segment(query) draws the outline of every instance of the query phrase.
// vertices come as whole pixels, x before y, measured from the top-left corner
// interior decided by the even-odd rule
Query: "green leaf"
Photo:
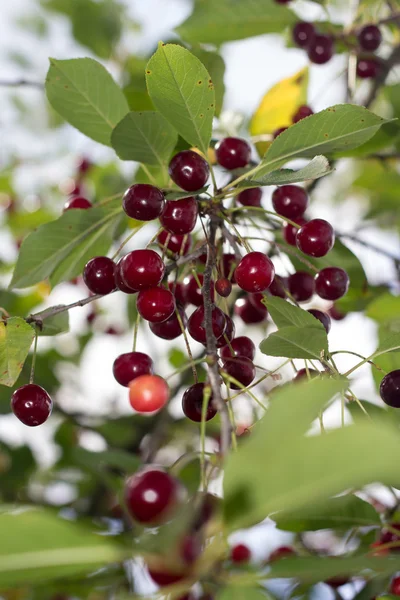
[[[209,43],[218,45],[223,42],[251,37],[268,33],[277,32],[281,33],[285,27],[295,23],[297,19],[296,15],[286,7],[279,4],[272,0],[220,0],[216,3],[212,0],[202,0],[202,2],[196,2],[193,13],[176,29],[179,36],[191,42]]]
[[[212,131],[212,123],[215,110],[215,97],[214,86],[207,70],[197,57],[184,48],[177,45],[160,43],[157,51],[150,59],[146,69],[146,77],[149,94],[155,106],[160,112],[175,128],[181,136],[193,146],[198,146],[203,153],[207,153]]]
[[[115,468],[129,475],[137,471],[140,465],[140,460],[138,456],[122,450],[107,450],[99,452],[95,452],[79,447],[75,447],[70,449],[67,460],[82,467],[97,475],[106,468]]]
[[[320,359],[323,354],[327,355],[328,349],[328,343],[326,331],[323,328],[316,325],[315,327],[292,327],[284,327],[269,335],[266,339],[261,342],[260,347],[261,352],[270,356],[291,358],[316,359]]]
[[[365,315],[379,323],[395,322],[400,324],[400,297],[394,296],[388,292],[381,295],[368,305]]]
[[[201,472],[200,459],[196,458],[189,462],[184,465],[179,471],[179,481],[181,481],[188,491],[190,496],[192,496],[198,492],[200,486],[201,478]]]
[[[210,75],[214,85],[215,93],[215,116],[219,116],[222,108],[225,91],[224,79],[225,71],[225,63],[221,55],[216,52],[209,51],[196,47],[191,49],[191,51],[204,65]]]
[[[11,317],[5,322],[0,320],[0,384],[12,387],[17,380],[23,367],[33,341],[35,334],[34,329],[23,319],[19,317]]]
[[[69,315],[68,311],[66,311],[55,315],[44,320],[42,328],[38,328],[38,334],[41,336],[51,336],[61,334],[69,331]],[[36,319],[40,319],[41,312],[35,314]]]
[[[79,59],[63,60],[50,59],[50,66],[46,80],[46,91],[48,99],[53,108],[66,120],[83,133],[96,141],[106,145],[110,145],[112,131],[125,115],[130,111],[124,94],[104,67],[95,60],[88,58]]]
[[[0,584],[1,588],[14,587],[62,577],[74,576],[85,573],[112,562],[117,562],[129,555],[129,551],[120,548],[112,537],[97,535],[82,525],[57,517],[52,511],[35,508],[2,506],[0,514],[0,528],[4,537],[0,553]]]
[[[348,157],[367,157],[384,149],[392,147],[400,138],[400,127],[398,122],[389,122],[381,127],[377,133],[368,141],[357,148],[350,151],[335,154],[335,158]]]
[[[387,352],[395,352],[400,350],[400,333],[394,333],[381,341],[377,349],[372,356],[376,357]]]
[[[266,297],[264,301],[274,322],[278,328],[289,326],[302,327],[311,327],[324,328],[320,321],[307,311],[290,303],[283,299],[278,297]]]
[[[333,172],[326,157],[322,156],[315,156],[308,165],[296,171],[288,169],[284,169],[273,171],[262,176],[240,182],[238,187],[248,188],[253,187],[290,184],[303,181],[317,179],[325,176]]]
[[[216,597],[216,600],[244,600],[242,599],[251,600],[265,600],[271,596],[263,592],[261,589],[254,587],[241,586],[235,585],[236,586],[222,588]]]
[[[147,111],[145,112],[131,112],[127,114],[112,132],[111,143],[117,154],[122,160],[130,160],[152,165],[164,165],[169,161],[172,152],[177,142],[178,136],[176,131],[162,115],[156,112]]]

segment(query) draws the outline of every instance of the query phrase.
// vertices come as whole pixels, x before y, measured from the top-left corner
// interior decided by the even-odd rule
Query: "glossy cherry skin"
[[[195,228],[198,212],[198,207],[196,199],[193,197],[189,197],[178,200],[171,200],[166,202],[164,210],[160,217],[160,221],[163,227],[169,232],[180,235],[189,233]]]
[[[70,199],[65,203],[64,207],[63,212],[65,212],[72,209],[84,209],[84,210],[88,209],[92,207],[92,203],[88,200],[85,198],[81,196],[77,196]]]
[[[220,296],[225,298],[229,296],[232,290],[232,284],[228,279],[224,278],[221,278],[216,281],[215,285],[215,289],[219,296]]]
[[[141,221],[150,221],[159,217],[163,210],[165,201],[164,195],[160,189],[152,185],[146,184],[134,184],[124,193],[122,204],[124,210],[128,217]]]
[[[269,288],[268,289],[268,293],[274,296],[282,298],[286,298],[287,296],[286,292],[287,286],[287,279],[276,274]]]
[[[268,562],[272,562],[292,556],[294,556],[296,553],[294,549],[288,546],[281,546],[272,552],[269,557]]]
[[[245,387],[249,386],[253,381],[256,375],[256,370],[251,360],[243,356],[235,358],[229,358],[224,360],[222,370],[236,380]],[[233,389],[241,389],[241,387],[235,383],[229,382],[226,384]]]
[[[215,147],[217,163],[226,169],[231,170],[244,167],[249,163],[251,156],[251,149],[248,143],[243,139],[232,137],[227,137],[217,143]]]
[[[350,282],[347,272],[339,267],[327,267],[318,272],[315,278],[315,288],[316,292],[322,299],[334,301],[342,297],[347,293]]]
[[[306,105],[301,105],[293,117],[293,123],[297,123],[305,118],[310,116],[314,114],[313,110],[310,107]]]
[[[116,288],[124,293],[128,294],[132,294],[137,293],[137,290],[131,288],[125,284],[121,277],[120,264],[122,260],[122,257],[118,262],[115,267],[115,273],[114,273]]]
[[[265,321],[268,315],[267,307],[261,308],[256,307],[250,300],[248,296],[243,298],[239,298],[235,303],[234,311],[236,315],[240,317],[245,324],[255,324],[260,323]]]
[[[140,291],[137,298],[137,309],[142,318],[152,323],[161,323],[171,317],[175,310],[175,298],[169,289],[159,286]]]
[[[134,410],[140,413],[145,413],[154,412],[162,408],[167,402],[169,398],[169,388],[164,379],[156,375],[141,375],[129,383],[129,400],[131,405]]]
[[[95,294],[105,295],[110,293],[116,288],[115,277],[115,270],[116,266],[113,260],[107,257],[102,256],[93,258],[86,263],[83,273],[83,278],[85,283],[89,290]]]
[[[363,50],[372,52],[378,49],[381,43],[382,39],[382,35],[380,30],[378,26],[371,24],[363,27],[359,32],[357,37],[360,45]]]
[[[320,321],[324,327],[326,331],[328,334],[331,328],[331,320],[328,314],[322,311],[315,309],[311,309],[307,311],[313,315],[316,319]]]
[[[282,230],[283,237],[287,244],[294,246],[296,246],[296,236],[299,228],[292,225],[290,223],[286,223]],[[301,217],[294,221],[300,226],[302,226],[307,223],[307,220]]]
[[[242,206],[261,207],[262,190],[261,188],[251,188],[241,192],[237,197],[237,200]]]
[[[292,35],[294,43],[298,46],[302,48],[307,48],[310,44],[314,38],[315,34],[315,28],[313,24],[309,22],[301,21],[294,26],[292,31]]]
[[[279,137],[282,133],[288,129],[288,127],[280,127],[274,131],[272,135],[274,140]]]
[[[329,36],[321,34],[316,34],[308,46],[307,50],[308,56],[311,62],[321,65],[327,63],[332,57],[334,53],[334,46],[333,39]]]
[[[288,277],[288,288],[291,295],[297,302],[305,302],[309,300],[313,295],[315,291],[315,285],[313,277],[308,272],[298,271]]]
[[[324,580],[326,584],[335,589],[336,589],[348,583],[349,581],[349,577],[347,576],[337,576]]]
[[[303,253],[313,257],[321,257],[326,255],[333,247],[335,239],[334,231],[330,223],[322,219],[313,219],[301,227],[297,233],[296,238],[296,242],[297,248],[303,252]]]
[[[328,312],[331,318],[332,319],[336,321],[340,321],[344,319],[346,316],[346,314],[341,312],[341,310],[335,305],[333,305],[329,310]]]
[[[206,332],[204,326],[204,306],[200,306],[193,312],[188,321],[188,331],[192,338],[198,342],[206,345]],[[224,313],[217,307],[212,307],[212,326],[214,334],[217,339],[223,335],[226,327],[226,318]]]
[[[121,278],[125,285],[133,289],[140,290],[150,288],[158,285],[161,281],[164,275],[165,269],[162,259],[156,252],[150,249],[139,249],[128,253],[119,261],[119,266]]]
[[[150,525],[160,524],[165,522],[172,510],[178,503],[181,491],[179,482],[168,473],[160,469],[148,469],[137,472],[126,481],[125,486],[125,500],[128,511],[133,518],[140,523]]]
[[[151,578],[157,585],[161,587],[168,586],[172,585],[181,581],[185,578],[185,574],[181,573],[177,573],[168,571],[162,571],[151,569],[149,567],[148,571]]]
[[[31,427],[35,427],[44,423],[51,414],[53,406],[53,402],[50,396],[41,386],[31,383],[23,386],[14,391],[11,398],[11,409],[15,416],[25,425]]]
[[[153,333],[158,337],[169,340],[173,340],[182,335],[182,329],[175,311],[168,319],[162,322],[157,323],[153,322],[150,323],[150,328]],[[183,327],[183,329],[186,329],[187,323],[187,318],[184,309],[181,305],[177,305],[177,309],[180,315]]]
[[[399,595],[400,597],[400,576],[397,576],[392,579],[390,586],[390,593],[394,595]]]
[[[170,162],[169,167],[169,174],[172,180],[182,189],[186,191],[193,192],[198,190],[205,186],[209,176],[209,166],[205,159],[196,152],[189,150],[185,150],[175,155]]]
[[[189,275],[185,277],[182,283],[183,293],[187,303],[193,304],[195,306],[199,306],[203,305],[204,297],[203,298],[202,288],[204,280],[203,274],[197,274],[197,278],[201,286],[198,285],[195,275]],[[214,283],[215,282],[211,281],[211,286],[210,290],[211,294],[211,300],[214,301]]]
[[[256,349],[254,344],[251,339],[246,336],[240,336],[233,339],[230,343],[223,347],[220,351],[221,358],[226,359],[233,357],[246,357],[252,361],[254,358]]]
[[[272,202],[274,209],[278,214],[293,220],[297,219],[303,215],[308,205],[308,196],[306,191],[301,187],[293,185],[284,185],[275,189],[272,196]]]
[[[183,307],[187,305],[187,303],[185,291],[182,282],[169,281],[168,284],[169,290],[174,294],[177,304],[182,305]]]
[[[380,69],[380,64],[375,58],[371,57],[372,58],[359,58],[356,71],[358,77],[362,79],[374,79],[378,76]]]
[[[205,383],[196,383],[188,388],[183,394],[182,403],[182,408],[186,417],[195,422],[201,422],[202,414],[203,398]],[[208,402],[208,404],[205,419],[207,421],[211,420],[216,415],[217,411],[213,403],[212,395]]]
[[[168,250],[175,255],[184,256],[190,251],[192,244],[192,238],[190,234],[173,234],[169,232],[164,229],[158,234],[157,241],[159,245],[164,251]]]
[[[236,544],[231,550],[231,559],[233,563],[237,564],[241,564],[249,562],[251,558],[251,551],[246,545],[242,544]]]
[[[301,381],[311,379],[319,375],[319,372],[314,369],[309,369],[303,368],[298,371],[293,379],[293,381]]]
[[[113,364],[113,373],[114,377],[119,384],[128,388],[130,382],[141,375],[153,374],[154,368],[152,359],[145,353],[133,351],[119,355],[115,360]]]
[[[258,292],[260,293],[249,294],[248,297],[250,303],[254,306],[261,311],[263,311],[266,307],[265,302],[264,304],[265,297],[264,293]]]
[[[265,291],[272,283],[275,273],[274,265],[267,255],[261,252],[251,252],[242,258],[235,270],[235,276],[236,282],[242,290],[252,293]]]
[[[223,335],[218,338],[216,344],[218,348],[223,348],[234,338],[236,329],[232,318],[228,315],[224,313],[226,321],[226,327]]]
[[[219,268],[222,275],[226,278],[230,280],[233,284],[236,283],[235,276],[235,270],[238,263],[239,262],[236,257],[234,253],[224,253],[219,263]]]
[[[380,387],[380,395],[383,401],[388,405],[395,408],[400,408],[400,369],[389,372],[382,380]]]

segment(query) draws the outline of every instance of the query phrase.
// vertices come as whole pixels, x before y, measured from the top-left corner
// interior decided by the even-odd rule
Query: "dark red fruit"
[[[362,79],[374,79],[378,76],[380,69],[380,64],[377,59],[371,57],[369,58],[360,58],[358,59],[356,72],[358,77]]]
[[[295,551],[292,547],[286,546],[281,546],[272,552],[269,557],[268,562],[272,562],[293,556],[297,553]]]
[[[137,298],[137,309],[140,315],[146,320],[152,323],[161,323],[171,317],[175,310],[175,297],[169,290],[161,286],[159,286],[140,291]]]
[[[380,30],[378,26],[372,24],[363,27],[358,34],[358,40],[360,45],[363,50],[372,52],[376,50],[380,46],[382,39],[382,35]]]
[[[180,555],[182,559],[186,564],[190,565],[196,562],[199,557],[201,553],[202,549],[201,537],[197,534],[192,533],[186,535],[183,539],[180,546]]]
[[[259,292],[260,293],[249,294],[248,297],[249,301],[253,306],[261,311],[263,311],[266,307],[265,303],[264,302],[265,297],[263,293]]]
[[[399,595],[400,597],[400,576],[397,576],[392,579],[390,586],[390,593],[394,595]]]
[[[321,298],[332,301],[337,300],[342,297],[347,293],[350,281],[346,271],[338,267],[328,267],[321,270],[315,277],[315,288],[316,292]]]
[[[296,245],[303,253],[313,257],[320,257],[324,256],[332,249],[335,239],[334,231],[330,223],[322,219],[313,219],[301,227],[297,233],[296,238]]]
[[[172,509],[177,505],[181,491],[179,482],[169,474],[163,470],[150,468],[143,471],[137,472],[126,481],[125,488],[125,501],[128,511],[135,520],[141,523],[152,524],[159,524],[166,521]]]
[[[299,21],[294,27],[292,33],[293,40],[296,45],[302,48],[307,48],[312,41],[315,35],[315,28],[313,24],[305,21]]]
[[[154,322],[150,323],[150,328],[153,333],[157,336],[164,339],[170,340],[175,339],[181,335],[182,331],[181,326],[177,317],[176,312],[174,312],[168,319],[163,322],[156,323]],[[178,304],[177,309],[180,315],[182,323],[184,329],[186,329],[187,323],[187,318],[183,307]]]
[[[293,225],[289,223],[284,225],[282,231],[284,240],[290,245],[296,246],[296,236],[299,229]],[[294,221],[300,226],[302,226],[307,223],[307,220],[303,218],[299,218]]]
[[[293,220],[297,219],[303,215],[307,207],[308,201],[308,196],[306,191],[301,187],[293,185],[284,185],[275,189],[272,196],[272,202],[274,209],[278,214]]]
[[[158,586],[162,587],[172,585],[181,581],[185,578],[185,574],[181,573],[177,573],[168,571],[163,571],[151,569],[149,567],[148,571],[151,578]]]
[[[274,140],[279,137],[282,133],[288,129],[288,127],[280,127],[274,131],[272,135]]]
[[[115,283],[118,290],[124,292],[122,293],[131,294],[137,293],[137,290],[131,288],[126,285],[122,279],[120,269],[120,264],[122,260],[122,257],[118,262],[115,267]]]
[[[239,564],[246,563],[250,561],[251,557],[251,551],[246,545],[242,544],[236,544],[231,550],[231,559],[233,563]]]
[[[298,271],[288,277],[288,288],[291,295],[295,301],[300,302],[304,302],[308,300],[313,296],[315,289],[315,285],[313,277],[308,272]]]
[[[244,206],[259,207],[261,206],[262,190],[261,188],[251,188],[241,192],[237,197],[237,201]]]
[[[224,278],[221,278],[216,281],[215,285],[215,289],[216,291],[219,295],[220,296],[225,298],[229,296],[232,290],[232,284],[228,279]]]
[[[383,530],[379,539],[380,545],[389,544],[399,544],[390,548],[390,552],[394,552],[396,553],[400,552],[400,523],[390,523],[390,528],[399,531],[399,533],[397,536],[394,532],[387,530]]]
[[[251,360],[243,356],[235,358],[229,358],[224,360],[222,370],[241,384],[246,387],[252,383],[256,375],[256,370]],[[228,386],[234,389],[241,389],[239,385],[229,382]]]
[[[255,324],[263,322],[268,317],[268,312],[266,306],[264,309],[256,307],[255,305],[251,303],[249,297],[240,298],[236,301],[234,309],[235,310],[235,314],[239,316],[245,324]]]
[[[24,424],[30,427],[35,427],[44,423],[48,418],[52,411],[53,403],[51,398],[47,392],[41,386],[31,383],[23,386],[14,391],[11,398],[11,409],[15,416]]]
[[[251,156],[251,149],[248,143],[243,139],[232,137],[227,137],[217,143],[215,147],[216,157],[218,164],[229,170],[245,167],[249,163]]]
[[[86,264],[83,273],[83,278],[85,283],[89,290],[95,294],[105,295],[110,293],[116,288],[115,277],[115,270],[116,266],[113,260],[107,257],[100,256],[92,259]]]
[[[252,361],[254,358],[256,349],[254,344],[251,339],[245,336],[241,336],[236,338],[235,338],[228,344],[222,348],[220,352],[221,358],[226,359],[233,357],[246,357]]]
[[[154,251],[150,249],[140,249],[128,253],[119,261],[119,266],[121,278],[125,285],[130,288],[140,290],[153,287],[159,284],[164,276],[165,268],[160,256]]]
[[[170,291],[174,294],[177,304],[179,304],[183,306],[187,306],[186,294],[185,296],[185,291],[181,282],[170,281],[168,284]]]
[[[65,212],[72,209],[88,209],[92,207],[92,203],[88,200],[86,198],[79,196],[77,196],[70,199],[65,203],[64,207],[63,212]]]
[[[336,305],[333,305],[329,310],[328,312],[332,320],[340,321],[343,320],[346,316],[346,314],[341,312],[337,307]]]
[[[299,381],[311,379],[319,375],[319,372],[314,369],[309,369],[303,368],[298,371],[293,379],[293,381]]]
[[[192,275],[185,277],[182,283],[183,293],[187,303],[190,303],[196,306],[202,306],[204,299],[202,291],[202,287],[204,280],[204,276],[201,274],[197,274],[197,278]],[[214,284],[211,280],[211,286],[210,290],[211,294],[211,300],[214,301]],[[198,285],[197,280],[198,280],[201,286]]]
[[[331,320],[328,314],[322,311],[315,309],[311,309],[307,311],[313,315],[316,319],[320,321],[324,327],[326,331],[328,334],[331,328]]]
[[[183,394],[182,403],[182,408],[186,417],[195,422],[201,422],[203,401],[203,396],[205,384],[203,383],[196,383],[188,388]],[[216,415],[217,411],[216,407],[213,404],[212,395],[209,400],[205,418],[207,422]]]
[[[172,180],[181,188],[186,191],[192,192],[200,189],[205,186],[209,176],[209,166],[205,159],[196,152],[189,150],[185,150],[175,155],[170,162],[169,167],[169,173]]]
[[[164,210],[160,217],[160,221],[163,227],[168,231],[172,233],[181,235],[190,233],[194,228],[196,223],[198,212],[198,207],[196,199],[193,197],[189,197],[178,200],[171,200],[166,202]]]
[[[219,263],[219,268],[222,276],[230,280],[232,284],[236,283],[235,276],[235,270],[238,263],[239,262],[236,257],[234,253],[224,253]]]
[[[160,189],[154,186],[147,184],[135,184],[126,191],[123,197],[122,205],[124,210],[128,217],[141,221],[149,221],[158,218],[163,211],[165,200],[164,195]]]
[[[380,395],[383,401],[388,405],[395,408],[400,408],[400,370],[395,370],[388,373],[382,380],[380,387]]]
[[[287,296],[286,292],[287,284],[287,279],[282,277],[276,274],[269,288],[268,289],[268,293],[274,296],[282,298],[286,298]]]
[[[184,256],[190,251],[192,244],[192,238],[190,234],[184,234],[180,235],[176,234],[172,234],[164,229],[159,234],[157,238],[158,244],[164,251],[168,250],[174,254],[180,256]]]
[[[214,495],[207,492],[204,495],[201,503],[200,508],[193,524],[193,530],[197,531],[207,524],[218,510],[220,505],[220,498]]]
[[[297,123],[305,118],[310,116],[314,114],[313,110],[309,107],[305,105],[304,105],[299,107],[299,108],[293,117],[293,123]]]
[[[204,325],[204,306],[200,306],[191,315],[188,322],[188,330],[191,337],[200,343],[206,344],[206,333]],[[217,339],[223,335],[226,327],[226,318],[224,312],[217,307],[212,307],[212,326],[214,334]]]
[[[224,313],[225,315],[226,323],[226,327],[224,332],[223,335],[218,338],[217,343],[216,342],[217,348],[222,348],[224,347],[234,338],[235,334],[235,325],[231,317]]]
[[[79,160],[77,167],[79,175],[83,175],[85,174],[91,169],[93,165],[91,161],[87,158],[84,157]]]
[[[270,258],[261,252],[251,252],[242,258],[235,271],[235,279],[240,288],[251,293],[265,291],[271,284],[275,274],[274,266]]]
[[[332,57],[334,53],[334,46],[333,39],[329,36],[321,34],[317,34],[311,41],[307,49],[308,56],[311,62],[318,64],[324,64],[328,62]]]
[[[291,0],[275,0],[276,3],[286,5],[284,4],[288,4]]]
[[[335,589],[336,589],[348,583],[349,581],[349,577],[347,576],[337,576],[324,580],[326,584]]]
[[[119,384],[128,388],[130,382],[141,375],[149,374],[153,374],[153,361],[147,354],[140,352],[132,351],[134,352],[125,353],[118,356],[113,363],[113,373],[114,377]]]

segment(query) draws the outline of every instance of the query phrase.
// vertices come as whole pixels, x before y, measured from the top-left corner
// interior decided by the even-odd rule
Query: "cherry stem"
[[[133,352],[137,351],[136,350],[138,333],[139,326],[140,320],[140,315],[138,311],[134,327],[133,347]]]
[[[22,79],[12,80],[0,80],[0,87],[33,87],[42,90],[44,89],[44,85],[42,83],[30,80],[28,80],[21,78]]]
[[[202,487],[203,491],[207,491],[206,465],[205,458],[205,450],[206,428],[206,418],[208,407],[209,402],[211,397],[212,391],[211,387],[209,385],[205,385],[203,391],[203,398],[201,415],[200,432],[201,449],[200,458],[201,479],[202,483]]]
[[[35,334],[34,347],[33,352],[31,368],[29,383],[32,384],[34,380],[35,366],[36,362],[37,348],[38,336],[38,332],[36,329]]]
[[[113,256],[111,257],[113,261],[115,261],[124,247],[141,229],[145,224],[146,223],[142,223],[129,234],[120,245],[117,249]]]
[[[197,362],[194,361],[188,337],[186,333],[184,325],[180,314],[178,308],[176,308],[175,313],[181,329],[185,344],[189,358],[193,374],[194,382],[198,384],[198,376],[196,366]]]
[[[235,396],[235,397],[239,395],[244,392],[244,393],[248,393],[251,398],[265,411],[267,410],[266,406],[264,406],[260,400],[250,391],[250,387],[254,386],[250,386],[246,387],[235,378],[223,371],[221,371],[221,375],[223,379],[233,384],[239,388],[240,388],[241,392]],[[264,376],[268,377],[269,375]]]

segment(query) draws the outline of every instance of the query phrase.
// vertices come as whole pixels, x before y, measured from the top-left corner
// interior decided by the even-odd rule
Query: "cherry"
[[[370,51],[375,51],[380,46],[382,39],[382,35],[380,30],[378,26],[371,24],[370,25],[364,26],[359,32],[357,37],[360,45],[363,50]]]
[[[158,586],[162,587],[172,585],[181,581],[186,578],[183,573],[177,573],[168,571],[164,571],[156,570],[148,568],[148,571],[151,578]]]
[[[205,384],[203,383],[196,383],[188,388],[184,393],[182,400],[182,408],[186,417],[195,422],[201,422],[202,418],[203,397]],[[205,420],[208,421],[216,415],[217,410],[213,404],[212,395],[208,402]]]
[[[225,314],[226,323],[226,327],[224,332],[223,335],[218,338],[216,343],[217,347],[218,348],[222,348],[224,347],[234,338],[235,334],[235,325],[231,317]]]
[[[79,196],[77,196],[70,199],[65,203],[64,207],[63,212],[65,212],[72,209],[87,209],[92,208],[92,203],[88,200],[86,198]]]
[[[200,343],[206,344],[206,333],[204,325],[204,306],[200,306],[191,315],[188,322],[188,330],[191,337]],[[212,326],[214,334],[217,339],[223,335],[226,327],[226,317],[222,310],[214,306],[212,309]]]
[[[197,534],[192,533],[185,535],[181,543],[180,551],[180,555],[182,559],[186,564],[190,565],[196,562],[199,557],[201,553],[202,549],[201,537]]]
[[[346,314],[341,312],[336,305],[333,305],[329,310],[328,312],[331,318],[337,321],[339,321],[343,320],[346,316]]]
[[[30,427],[35,427],[44,423],[48,418],[52,412],[53,402],[51,398],[44,388],[38,385],[30,383],[23,386],[14,391],[11,398],[11,409],[14,414],[21,422]]]
[[[395,408],[400,408],[400,369],[392,371],[385,375],[381,382],[380,387],[380,395],[383,401],[388,405]]]
[[[333,40],[330,36],[321,34],[316,34],[308,46],[307,51],[310,61],[316,64],[324,64],[328,62],[332,57],[334,53],[334,47]]]
[[[78,163],[77,167],[79,175],[83,175],[85,174],[91,169],[93,165],[91,161],[88,158],[82,157]]]
[[[231,550],[231,554],[230,556],[233,563],[239,564],[246,563],[250,561],[251,557],[251,551],[246,545],[242,544],[236,544]]]
[[[158,244],[164,251],[168,250],[175,255],[184,256],[190,251],[192,244],[192,238],[190,234],[173,234],[163,229],[157,237]]]
[[[288,127],[280,127],[274,131],[272,135],[274,140],[279,137],[282,133],[288,129]]]
[[[296,246],[296,236],[299,228],[289,223],[284,225],[282,231],[284,240],[290,245]],[[307,223],[306,219],[300,217],[294,221],[297,225],[302,226]]]
[[[262,190],[261,188],[251,188],[243,191],[237,196],[237,200],[241,205],[246,206],[259,207],[261,206]]]
[[[83,273],[83,278],[85,283],[89,290],[95,294],[105,295],[110,293],[116,288],[115,277],[115,270],[116,266],[113,260],[107,257],[100,256],[100,257],[91,258],[85,266]]]
[[[315,28],[313,24],[305,21],[299,21],[294,27],[292,31],[292,35],[294,43],[298,46],[302,48],[307,48],[310,44],[314,38],[315,34]]]
[[[183,306],[183,307],[187,305],[187,303],[185,291],[183,286],[181,282],[171,281],[167,284],[170,290],[174,295],[177,303]]]
[[[122,293],[131,294],[137,293],[137,290],[131,288],[125,284],[121,277],[120,264],[122,260],[122,257],[118,262],[115,267],[115,283],[118,290],[124,292]]]
[[[256,307],[255,305],[251,303],[249,297],[240,298],[236,301],[234,309],[236,314],[240,317],[245,324],[255,324],[263,322],[268,317],[268,312],[266,306],[264,309]]]
[[[315,285],[313,277],[309,273],[302,271],[298,271],[288,277],[288,288],[291,295],[295,301],[300,302],[304,302],[308,300],[313,296],[315,289]]]
[[[242,356],[238,357],[230,358],[224,360],[222,369],[229,375],[245,387],[249,386],[253,381],[256,375],[256,370],[253,363],[249,358]],[[233,382],[229,382],[229,387],[236,389],[241,389],[241,387]]]
[[[302,251],[303,253],[313,257],[321,257],[326,255],[333,247],[335,239],[334,231],[330,223],[322,219],[313,219],[301,227],[297,233],[296,238],[296,242],[298,249]]]
[[[124,284],[130,288],[140,290],[157,286],[161,281],[164,275],[165,269],[164,265],[159,255],[154,251],[150,249],[141,249],[128,252],[119,262],[119,266],[121,278]]]
[[[235,270],[235,279],[240,288],[251,293],[265,291],[271,284],[275,274],[274,266],[270,258],[261,252],[251,252],[242,258]]]
[[[181,335],[182,331],[181,326],[177,317],[176,312],[174,312],[168,319],[162,322],[151,322],[150,327],[151,331],[157,336],[164,339],[170,340],[175,339]],[[184,329],[186,329],[187,323],[187,318],[184,309],[181,305],[177,305],[177,309],[180,315],[182,323]]]
[[[125,353],[118,356],[113,363],[113,373],[114,377],[119,384],[128,388],[130,382],[139,376],[153,374],[153,361],[147,354],[140,352],[132,351],[134,352]]]
[[[326,331],[328,334],[331,328],[331,320],[328,314],[322,311],[315,309],[311,309],[306,312],[308,312],[313,315],[316,319],[320,321],[324,327]]]
[[[140,315],[146,320],[152,323],[161,323],[167,320],[173,315],[175,308],[175,298],[169,289],[159,286],[140,291],[137,298],[137,309]]]
[[[282,298],[286,298],[287,294],[286,293],[287,282],[286,278],[284,278],[276,274],[269,288],[268,289],[268,293],[274,296]]]
[[[287,4],[292,0],[275,0],[276,3],[281,4]]]
[[[297,123],[305,118],[310,116],[314,114],[313,110],[309,107],[305,105],[301,105],[293,117],[293,123]]]
[[[203,298],[202,288],[204,280],[204,276],[201,274],[197,274],[197,278],[194,275],[189,275],[185,277],[182,283],[183,293],[187,303],[190,303],[196,306],[200,306],[203,305],[204,297]],[[211,280],[211,286],[210,290],[211,294],[211,300],[214,301],[214,284]],[[196,280],[198,279],[200,284],[200,288]]]
[[[281,546],[272,552],[269,557],[268,562],[272,562],[293,556],[297,553],[295,551],[292,547],[288,546]]]
[[[185,150],[175,155],[170,162],[169,167],[169,174],[172,180],[181,188],[186,191],[192,192],[200,189],[205,186],[209,176],[209,166],[205,159],[196,152],[189,150]]]
[[[235,271],[238,261],[234,253],[224,253],[219,263],[219,269],[223,277],[229,279],[232,283],[232,284],[236,283],[235,275]]]
[[[293,381],[299,381],[311,379],[319,375],[318,371],[314,369],[309,369],[303,368],[298,371],[293,379]]]
[[[246,357],[252,361],[254,358],[256,349],[254,344],[252,340],[245,336],[240,336],[235,338],[228,344],[222,348],[220,352],[221,358],[226,359],[233,357]]]
[[[218,510],[220,506],[220,498],[208,492],[204,494],[200,508],[193,524],[193,530],[197,531],[207,524]]]
[[[255,293],[253,294],[249,294],[248,298],[250,303],[256,308],[260,310],[261,311],[263,311],[266,307],[264,303],[264,299],[265,297],[263,293]]]
[[[391,529],[399,530],[399,534],[397,535],[393,532],[388,530],[384,530],[380,536],[379,543],[382,545],[386,544],[399,543],[398,547],[397,545],[390,548],[390,552],[400,552],[400,523],[390,523]]]
[[[325,581],[326,584],[335,589],[336,589],[348,583],[350,579],[346,576],[335,576],[326,580]]]
[[[163,210],[165,201],[164,195],[160,189],[152,185],[146,184],[135,184],[126,191],[123,197],[122,205],[124,210],[128,217],[141,221],[150,221],[159,217]]]
[[[244,167],[249,163],[251,156],[251,149],[249,145],[245,140],[233,137],[227,137],[217,143],[215,147],[217,163],[226,169],[231,170]]]
[[[358,59],[356,72],[358,77],[362,79],[375,79],[378,75],[380,68],[380,63],[375,58],[371,57],[369,58],[360,58]]]
[[[315,286],[316,292],[322,299],[334,301],[344,296],[347,292],[350,283],[348,275],[346,271],[338,267],[327,267],[318,272],[315,278]]]
[[[394,595],[399,595],[400,597],[400,576],[397,576],[392,579],[390,586],[390,593]]]
[[[229,296],[232,290],[232,284],[228,279],[224,278],[221,278],[216,281],[215,285],[215,289],[219,295],[220,296],[225,298]]]
[[[196,199],[193,197],[189,197],[178,200],[171,200],[166,202],[164,210],[160,217],[160,221],[163,227],[168,231],[172,233],[181,235],[190,233],[195,228],[198,212],[198,207]]]
[[[158,376],[149,374],[150,375],[141,375],[129,383],[129,400],[131,405],[134,410],[140,413],[144,413],[153,412],[162,408],[167,402],[169,398],[169,389],[167,384],[164,379]]]
[[[288,218],[294,220],[302,216],[307,208],[308,200],[307,192],[301,187],[293,185],[284,185],[275,189],[272,196],[272,202],[274,209],[278,214]]]
[[[160,524],[166,521],[171,511],[178,503],[181,492],[180,483],[168,473],[160,469],[149,468],[145,470],[137,472],[126,481],[124,495],[127,508],[131,516],[140,523],[151,524]]]

